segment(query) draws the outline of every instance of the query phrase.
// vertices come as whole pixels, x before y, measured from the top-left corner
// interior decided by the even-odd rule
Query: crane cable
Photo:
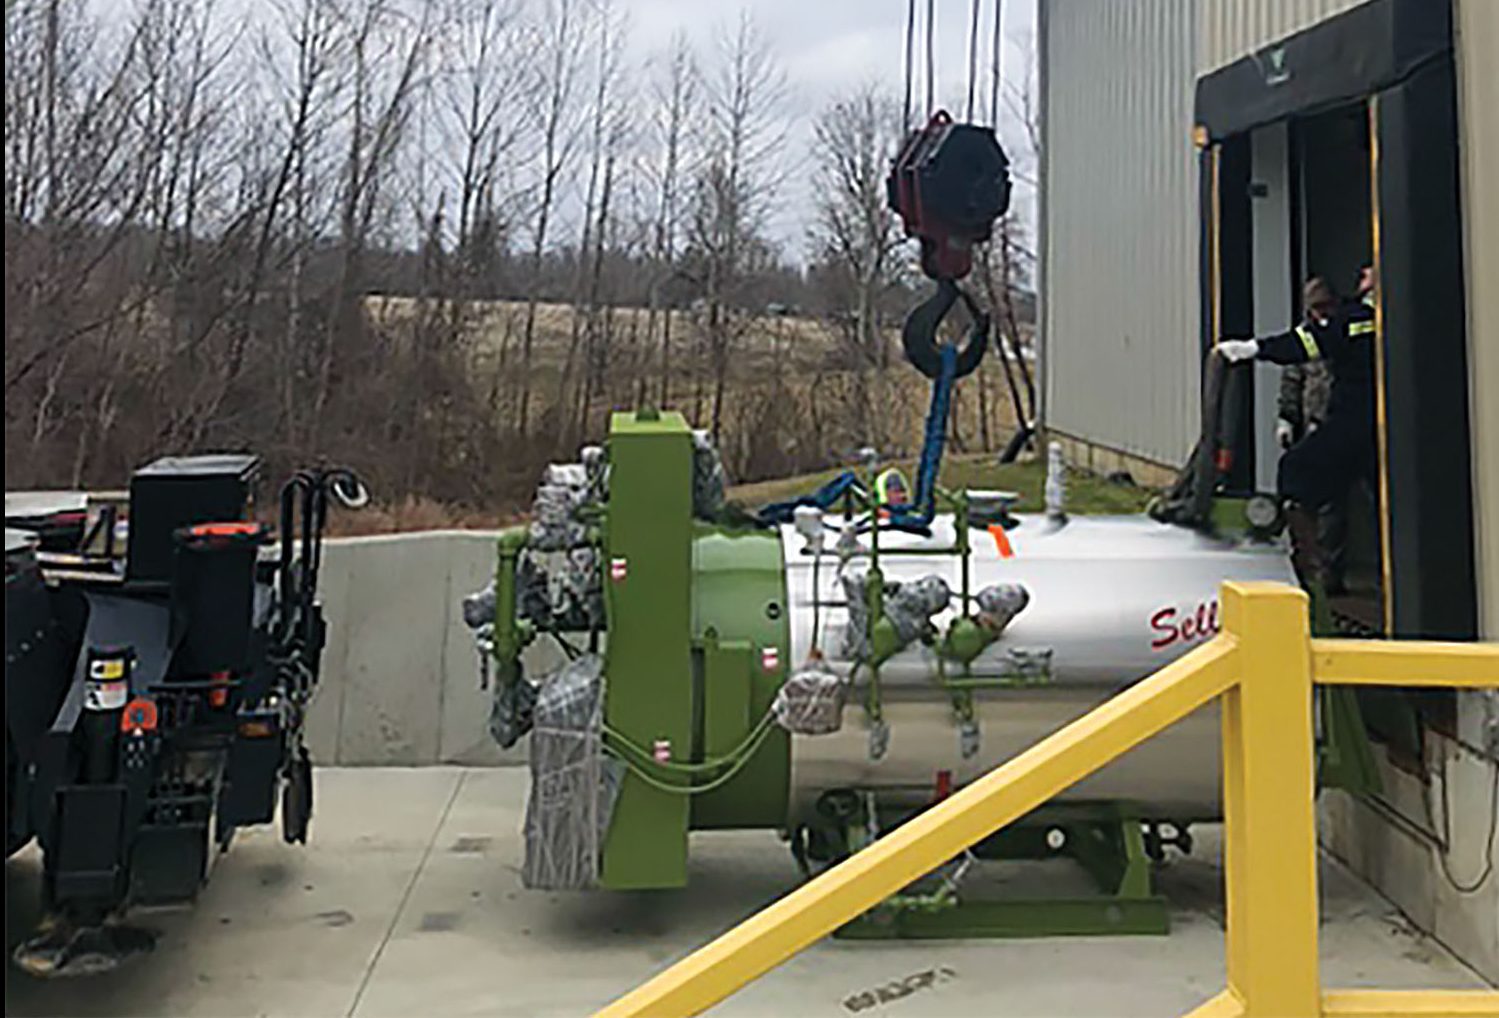
[[[925,104],[926,110],[924,116],[930,116],[934,109],[935,92],[934,85],[935,66],[934,51],[935,19],[934,0],[927,0],[926,23],[926,89]]]
[[[910,131],[915,71],[915,49],[917,30],[917,0],[908,0],[904,38],[905,48],[902,135]],[[971,0],[968,47],[966,118],[969,123],[974,123],[978,90],[979,36],[983,0]],[[997,131],[1001,85],[1001,64],[1003,0],[995,0],[995,12],[991,46],[991,70],[990,123]],[[924,27],[925,65],[925,109],[923,116],[929,115],[935,107],[935,0],[927,0]]]
[[[914,71],[914,51],[916,8],[916,0],[908,0],[908,5],[905,36],[904,99],[903,104],[902,137],[906,136],[910,130],[911,111]]]
[[[982,0],[972,0],[969,35],[966,118],[969,123],[974,123],[974,103],[977,74],[978,38]]]
[[[999,112],[1002,76],[1002,23],[1004,0],[995,0],[995,12],[991,48],[991,86],[990,121],[997,134],[999,129]]]

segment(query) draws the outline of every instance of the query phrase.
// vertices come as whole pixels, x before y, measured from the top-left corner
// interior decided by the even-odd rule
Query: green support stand
[[[605,597],[609,633],[606,647],[605,721],[639,746],[661,748],[672,760],[690,760],[693,741],[693,680],[691,628],[692,431],[680,415],[644,410],[613,415],[608,445],[611,479],[605,526]],[[604,844],[599,885],[614,891],[686,886],[690,799],[686,795],[656,789],[632,772],[624,778]]]
[[[990,899],[964,896],[961,882],[945,876],[930,876],[835,931],[837,938],[857,940],[996,938],[1120,935],[1168,935],[1171,921],[1166,900],[1153,892],[1150,861],[1138,817],[1115,804],[1049,806],[976,847],[974,855],[979,859],[1002,860],[1072,859],[1088,873],[1098,888],[1098,894],[1083,897]],[[868,840],[861,817],[847,829],[850,847],[860,846]]]

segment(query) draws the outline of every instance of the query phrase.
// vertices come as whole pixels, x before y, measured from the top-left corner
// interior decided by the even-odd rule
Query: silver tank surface
[[[890,730],[888,751],[878,762],[870,758],[869,727],[863,704],[867,681],[861,668],[837,734],[792,737],[792,815],[806,815],[822,792],[836,788],[876,788],[882,802],[918,804],[930,800],[938,771],[949,770],[957,784],[972,780],[1213,635],[1219,628],[1218,592],[1224,580],[1294,581],[1283,543],[1218,540],[1144,517],[1075,517],[1060,525],[1040,515],[1025,515],[1006,535],[1009,555],[990,532],[971,530],[971,591],[1000,582],[1021,583],[1030,592],[1029,604],[975,663],[975,671],[1000,670],[1012,649],[1052,651],[1052,682],[1045,686],[983,690],[975,694],[980,748],[964,759],[949,694],[937,684],[935,652],[918,643],[894,656],[880,668],[883,713]],[[1064,793],[1063,800],[1131,800],[1149,817],[1205,820],[1220,816],[1220,735],[1216,705],[1200,710]],[[817,564],[817,597],[813,596],[814,557],[791,526],[783,528],[793,663],[805,661],[810,653],[815,611],[821,649],[832,670],[847,675],[853,664],[842,656],[847,617],[836,555],[824,550]],[[961,580],[957,557],[900,554],[912,548],[952,546],[953,518],[938,517],[931,538],[882,532],[880,564],[887,580],[906,581],[937,574],[958,592]],[[949,609],[933,619],[941,633],[960,608],[956,595]],[[867,569],[868,559],[855,557],[846,568]]]

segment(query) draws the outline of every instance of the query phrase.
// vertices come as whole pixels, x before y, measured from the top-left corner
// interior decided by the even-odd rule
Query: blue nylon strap
[[[941,372],[934,381],[931,401],[925,424],[925,433],[917,473],[916,494],[911,507],[890,510],[889,527],[925,532],[936,513],[936,486],[943,456],[952,391],[955,383],[958,352],[956,345],[945,344],[940,347]]]
[[[758,510],[756,517],[762,524],[769,525],[785,524],[792,521],[795,509],[804,506],[811,506],[826,510],[833,506],[858,483],[857,475],[851,471],[845,471],[834,478],[812,493],[795,499],[767,505]]]
[[[956,345],[946,344],[939,347],[941,370],[934,382],[918,467],[915,497],[909,507],[890,508],[887,527],[926,534],[936,512],[936,488],[944,451],[951,396],[955,384],[958,353]],[[815,492],[795,499],[763,506],[756,514],[759,522],[768,525],[789,523],[792,519],[795,509],[802,506],[814,506],[824,510],[830,508],[859,482],[855,473],[846,471],[825,484]]]

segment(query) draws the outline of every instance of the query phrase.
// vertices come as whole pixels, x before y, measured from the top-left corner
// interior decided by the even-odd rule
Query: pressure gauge
[[[1274,499],[1265,495],[1256,495],[1247,502],[1245,509],[1246,518],[1250,526],[1258,530],[1268,530],[1273,529],[1279,517],[1279,509]]]

